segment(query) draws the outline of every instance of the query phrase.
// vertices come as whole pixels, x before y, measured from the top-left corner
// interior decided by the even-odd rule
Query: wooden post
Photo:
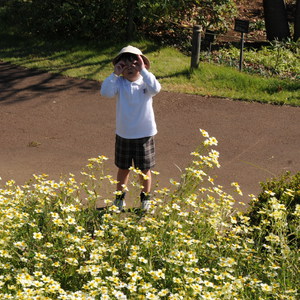
[[[127,18],[128,18],[126,31],[127,37],[126,37],[129,42],[133,40],[135,36],[135,24],[134,19],[136,7],[136,0],[128,0],[127,3],[126,12],[127,10]]]
[[[191,64],[191,68],[197,68],[199,64],[200,55],[201,39],[201,27],[200,25],[196,25],[193,27],[192,46]]]

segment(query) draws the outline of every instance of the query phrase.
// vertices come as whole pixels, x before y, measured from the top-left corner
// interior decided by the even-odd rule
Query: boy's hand
[[[136,64],[135,65],[136,70],[140,72],[144,67],[145,69],[145,65],[143,60],[141,56],[139,55],[137,55],[137,59],[138,59]]]
[[[118,63],[114,65],[114,74],[118,75],[117,76],[121,75],[124,69],[125,65],[126,64],[122,61],[119,61]]]

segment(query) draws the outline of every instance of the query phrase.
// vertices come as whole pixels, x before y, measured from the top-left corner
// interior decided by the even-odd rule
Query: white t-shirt
[[[139,79],[133,82],[129,81],[122,76],[118,76],[113,73],[104,80],[101,87],[101,95],[111,98],[117,96],[116,113],[116,134],[124,138],[131,139],[141,138],[155,135],[157,133],[157,129],[155,119],[152,102],[153,102],[152,97],[160,91],[161,86],[153,74],[144,68],[140,73],[141,75]]]

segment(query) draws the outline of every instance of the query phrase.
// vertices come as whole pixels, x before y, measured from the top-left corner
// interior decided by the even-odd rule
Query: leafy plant
[[[235,4],[233,0],[187,1],[170,0],[172,1],[126,0],[87,0],[83,1],[69,0],[38,0],[34,1],[12,0],[2,4],[3,8],[1,12],[2,22],[8,24],[20,33],[46,37],[70,37],[107,40],[130,40],[137,37],[150,37],[163,42],[180,45],[185,40],[189,40],[191,33],[190,27],[194,24],[199,24],[206,28],[213,28],[223,32],[227,30],[230,21],[235,13]]]
[[[266,76],[278,76],[282,78],[291,78],[299,80],[300,68],[300,46],[300,41],[296,42],[290,40],[283,42],[275,41],[266,46],[262,46],[260,49],[244,48],[244,70],[253,73],[257,73]],[[212,53],[209,58],[215,62],[218,63],[237,67],[239,63],[240,53],[240,47],[231,45],[229,48],[223,48]],[[203,60],[207,60],[207,57],[203,56]]]
[[[292,176],[290,172],[287,172],[280,177],[271,179],[265,183],[261,183],[262,192],[250,203],[250,207],[247,214],[250,219],[250,223],[255,229],[255,236],[256,241],[261,247],[263,243],[266,243],[266,239],[271,233],[278,234],[282,234],[282,238],[286,239],[288,247],[289,246],[297,249],[300,245],[300,236],[294,234],[295,230],[299,225],[300,199],[300,172],[299,172]],[[277,227],[279,223],[281,226]]]

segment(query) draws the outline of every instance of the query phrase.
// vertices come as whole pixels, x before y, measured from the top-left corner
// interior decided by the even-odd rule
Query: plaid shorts
[[[153,136],[149,137],[134,139],[126,139],[116,135],[115,150],[115,163],[118,168],[123,169],[127,169],[133,166],[141,170],[147,170],[155,166],[155,142]]]

